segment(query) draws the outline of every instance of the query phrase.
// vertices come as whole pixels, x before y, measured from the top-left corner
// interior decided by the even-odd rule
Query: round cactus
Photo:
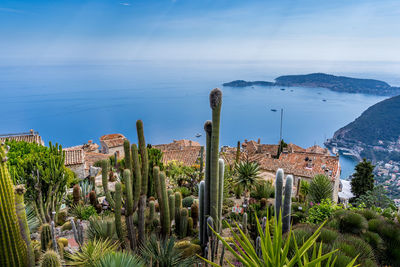
[[[42,258],[40,267],[61,267],[61,261],[58,255],[55,251],[49,250],[47,251],[46,251]]]

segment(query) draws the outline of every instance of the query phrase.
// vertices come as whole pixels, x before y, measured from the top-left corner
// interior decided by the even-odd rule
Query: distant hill
[[[321,73],[312,73],[314,74],[298,75],[291,75],[281,76],[275,79],[275,82],[259,81],[250,81],[238,80],[222,84],[223,86],[230,87],[244,87],[257,85],[260,86],[283,86],[290,87],[294,86],[301,87],[317,87],[326,88],[331,90],[340,92],[357,93],[391,96],[400,94],[400,87],[393,87],[382,81],[371,79],[363,79],[332,75]]]
[[[396,96],[382,101],[370,107],[359,117],[354,121],[335,132],[334,136],[325,143],[329,147],[335,147],[343,151],[348,151],[359,158],[365,157],[374,161],[386,161],[391,160],[400,161],[400,96]]]

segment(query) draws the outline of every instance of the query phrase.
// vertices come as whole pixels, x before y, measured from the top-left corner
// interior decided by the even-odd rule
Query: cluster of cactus
[[[116,183],[114,199],[108,188],[109,164],[106,160],[102,162],[102,181],[106,199],[109,204],[115,211],[115,221],[117,229],[117,233],[121,242],[124,238],[123,235],[121,219],[123,208],[125,208],[125,219],[128,237],[131,249],[135,250],[138,244],[143,244],[145,240],[145,234],[146,220],[145,213],[147,206],[147,198],[149,171],[148,154],[143,131],[143,122],[139,119],[136,124],[138,139],[138,145],[132,144],[127,140],[124,141],[125,165],[121,181]],[[134,226],[134,219],[133,215],[137,210],[138,233],[136,241],[136,230]],[[161,192],[157,192],[159,199]],[[125,188],[125,195],[122,189]]]
[[[7,168],[7,160],[5,148],[4,144],[0,144],[0,227],[1,231],[0,238],[0,266],[27,266],[27,245],[21,235],[21,231],[16,210],[14,190],[11,178]]]
[[[160,172],[160,170],[158,166],[154,166],[153,169],[153,177],[156,182],[157,187],[157,191],[159,195],[158,198],[160,207],[161,227],[163,236],[165,237],[169,236],[170,232],[171,219],[170,218],[171,211],[169,205],[170,201],[169,200],[168,194],[166,186],[166,176],[164,172]]]
[[[287,175],[286,180],[285,187],[283,193],[283,181],[284,173],[282,169],[278,169],[276,174],[275,187],[275,217],[277,221],[281,215],[282,219],[282,232],[285,233],[289,230],[290,226],[291,208],[292,199],[293,177],[292,175]],[[283,199],[283,209],[282,206],[282,197]]]
[[[199,188],[200,216],[200,227],[199,236],[204,256],[207,252],[211,253],[212,262],[217,251],[217,239],[213,237],[212,232],[209,228],[209,226],[218,232],[222,229],[222,207],[223,199],[224,165],[224,161],[219,158],[219,141],[220,115],[222,103],[222,92],[217,88],[210,92],[210,106],[212,110],[212,121],[206,121],[204,127],[206,134],[206,145],[205,180],[200,183]],[[208,225],[211,221],[213,225]]]
[[[74,238],[76,242],[79,246],[82,246],[84,240],[83,235],[83,226],[80,220],[78,218],[76,225],[75,222],[72,217],[70,220],[70,221],[74,236]]]

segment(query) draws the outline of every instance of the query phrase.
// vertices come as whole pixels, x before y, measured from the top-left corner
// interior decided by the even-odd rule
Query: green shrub
[[[175,192],[179,192],[181,193],[183,198],[185,198],[191,195],[191,191],[186,187],[177,187],[175,191]]]
[[[309,210],[308,213],[307,222],[314,224],[317,224],[322,222],[329,218],[335,210],[340,209],[340,207],[336,205],[333,204],[331,200],[327,199],[323,199],[320,204],[313,205]]]
[[[379,219],[372,219],[368,221],[368,230],[374,232],[378,232],[379,230],[380,224],[381,226],[384,222],[383,220]]]
[[[350,211],[346,210],[344,213],[340,213],[338,214],[337,218],[339,222],[339,228],[340,232],[345,233],[360,234],[366,231],[366,230],[368,226],[367,220],[361,215],[357,213]]]
[[[292,224],[293,225],[300,223],[305,221],[307,217],[307,214],[303,211],[297,211],[291,214]]]
[[[376,212],[370,209],[363,209],[359,211],[360,214],[369,221],[369,220],[373,219],[377,219],[379,216]]]
[[[333,248],[339,249],[341,253],[342,253],[351,258],[358,256],[357,261],[363,267],[365,261],[371,261],[375,262],[375,257],[373,249],[370,245],[360,238],[355,236],[349,235],[343,235],[336,240],[333,245]]]
[[[321,231],[321,233],[318,239],[318,241],[320,241],[327,244],[333,244],[336,239],[338,238],[339,234],[339,233],[333,230],[328,229],[324,228]]]
[[[192,196],[187,196],[189,197],[185,197],[182,201],[182,206],[187,208],[191,207],[192,203],[193,205],[194,197]]]
[[[381,253],[382,253],[385,248],[384,242],[382,238],[376,233],[370,231],[366,231],[362,236],[362,238],[378,253],[376,253],[378,257]]]
[[[340,252],[339,252],[335,254],[337,258],[335,263],[335,267],[340,267],[347,266],[352,260],[351,258]]]
[[[271,181],[261,181],[260,183],[255,185],[253,190],[251,190],[250,195],[250,197],[254,198],[259,200],[263,198],[268,199],[269,197],[270,199],[273,194],[275,189],[274,188]]]
[[[74,205],[70,211],[70,214],[79,219],[83,220],[87,220],[93,215],[97,215],[96,209],[91,205],[90,205],[76,204],[78,205]]]

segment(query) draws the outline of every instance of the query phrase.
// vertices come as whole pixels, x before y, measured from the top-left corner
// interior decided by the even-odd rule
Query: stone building
[[[198,142],[189,140],[182,139],[184,140],[173,140],[173,142],[168,144],[153,145],[154,148],[160,149],[163,153],[163,164],[168,164],[168,162],[174,161],[179,162],[186,166],[199,165],[200,161],[201,152],[201,146]],[[204,153],[203,159],[205,155]]]
[[[260,166],[261,171],[260,176],[265,180],[275,181],[276,171],[280,168],[284,169],[285,176],[289,174],[293,175],[294,180],[293,193],[295,195],[299,194],[298,190],[301,180],[311,181],[315,175],[320,174],[326,175],[331,181],[334,189],[333,196],[334,201],[338,201],[341,168],[339,161],[339,155],[331,156],[328,150],[316,145],[305,149],[293,144],[288,145],[277,159],[278,145],[269,145],[258,142],[245,140],[241,147],[240,160],[247,160],[251,162],[257,162]],[[226,147],[222,149],[221,154],[227,164],[233,164],[236,156],[236,148],[230,147]]]
[[[114,153],[117,153],[117,157],[120,158],[124,158],[124,150],[123,145],[126,138],[124,135],[120,134],[109,134],[100,137],[101,150],[100,152],[104,154],[114,155]]]
[[[11,141],[14,140],[18,142],[20,141],[24,141],[30,143],[36,143],[40,145],[44,145],[44,142],[38,132],[35,132],[32,128],[29,132],[21,133],[4,134],[0,134],[0,142],[4,142],[7,140]]]

